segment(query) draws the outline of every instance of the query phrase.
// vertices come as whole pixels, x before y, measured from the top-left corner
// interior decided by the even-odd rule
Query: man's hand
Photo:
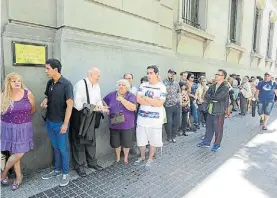
[[[47,108],[48,100],[48,98],[45,98],[42,102],[40,106],[44,109]]]
[[[67,132],[68,126],[67,124],[63,124],[61,127],[60,134],[63,134]]]

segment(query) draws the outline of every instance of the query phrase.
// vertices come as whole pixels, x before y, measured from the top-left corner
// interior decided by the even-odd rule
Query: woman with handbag
[[[209,87],[207,85],[207,81],[206,77],[202,76],[199,80],[199,87],[197,88],[195,96],[196,96],[196,102],[198,106],[199,115],[199,119],[202,124],[203,127],[207,126],[206,125],[206,121],[207,115],[208,105],[204,98],[205,98],[206,91],[207,91]]]
[[[130,84],[126,79],[122,79],[117,82],[117,90],[110,93],[106,96],[104,98],[105,103],[109,106],[109,117],[110,139],[110,143],[111,147],[115,149],[116,155],[116,159],[114,165],[118,164],[120,160],[121,147],[123,148],[124,156],[124,164],[128,164],[128,157],[130,148],[132,147],[133,141],[135,122],[135,112],[137,107],[136,96],[130,92]]]

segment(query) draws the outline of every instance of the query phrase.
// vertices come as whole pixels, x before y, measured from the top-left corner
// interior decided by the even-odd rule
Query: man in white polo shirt
[[[162,128],[164,120],[164,114],[163,105],[166,99],[166,88],[163,83],[159,81],[159,69],[155,66],[148,66],[147,71],[148,82],[143,83],[141,84],[137,93],[137,102],[141,105],[138,112],[137,127],[136,133],[137,141],[137,145],[139,146],[141,155],[139,159],[135,163],[135,165],[139,165],[145,162],[145,154],[146,146],[149,142],[150,148],[149,158],[146,164],[145,163],[145,168],[150,168],[157,147],[163,147],[162,136]]]

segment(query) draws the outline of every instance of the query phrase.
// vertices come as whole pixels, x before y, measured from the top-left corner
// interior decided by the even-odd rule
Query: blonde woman
[[[29,90],[25,89],[22,81],[22,77],[16,73],[11,73],[7,75],[4,84],[4,89],[1,96],[1,151],[7,151],[11,153],[11,155],[7,161],[5,168],[1,175],[1,182],[3,185],[8,184],[8,179],[7,175],[9,171],[13,166],[16,174],[16,178],[11,186],[12,190],[17,190],[22,182],[23,177],[21,171],[20,165],[20,161],[24,154],[30,150],[34,148],[33,138],[32,115],[35,111],[35,103],[33,94]]]

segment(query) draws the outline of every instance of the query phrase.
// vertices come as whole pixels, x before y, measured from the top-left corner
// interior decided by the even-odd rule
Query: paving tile
[[[122,197],[133,198],[141,198],[145,197],[158,198],[181,198],[190,195],[189,198],[195,198],[190,193],[202,186],[206,185],[201,183],[206,180],[220,170],[230,160],[241,161],[249,167],[243,172],[244,178],[270,197],[277,197],[277,177],[275,173],[277,172],[277,140],[270,142],[264,140],[271,133],[261,133],[258,123],[258,117],[253,118],[249,115],[243,117],[235,116],[225,122],[222,149],[216,153],[211,152],[210,149],[199,148],[195,146],[200,140],[201,135],[205,132],[203,128],[197,133],[190,133],[188,137],[179,137],[176,144],[170,144],[166,143],[161,154],[159,151],[156,155],[156,160],[151,170],[146,171],[143,167],[137,167],[133,166],[134,159],[131,159],[128,166],[121,165],[114,167],[109,167],[105,170],[100,172],[92,172],[85,178],[80,178],[72,171],[72,180],[68,186],[62,188],[58,186],[58,181],[41,181],[39,176],[33,176],[27,181],[34,182],[33,178],[36,178],[39,183],[39,189],[34,189],[29,183],[22,185],[18,192],[14,192],[10,193],[7,188],[2,188],[1,193],[6,198],[22,196],[20,197],[49,197],[53,198],[74,197],[94,197],[117,198]],[[277,117],[277,108],[274,106],[271,124]],[[277,126],[272,133],[272,139],[274,139],[274,133],[277,133]],[[104,164],[111,164],[113,158]],[[263,143],[258,142],[264,139]]]

